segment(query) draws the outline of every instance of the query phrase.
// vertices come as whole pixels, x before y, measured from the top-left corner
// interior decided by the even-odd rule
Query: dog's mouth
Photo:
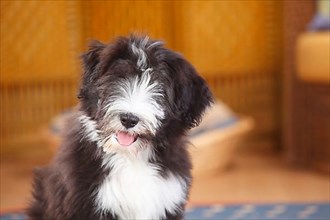
[[[131,134],[127,132],[123,131],[118,131],[116,134],[116,139],[119,144],[123,146],[127,146],[126,147],[131,145],[132,144],[137,140],[138,136],[135,134]]]

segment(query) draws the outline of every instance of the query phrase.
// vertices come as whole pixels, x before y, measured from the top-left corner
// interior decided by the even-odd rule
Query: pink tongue
[[[118,132],[117,135],[117,139],[119,143],[120,144],[126,146],[128,146],[132,144],[135,140],[135,136],[125,132]]]

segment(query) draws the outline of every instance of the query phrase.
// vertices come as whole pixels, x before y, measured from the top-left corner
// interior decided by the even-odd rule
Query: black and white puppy
[[[191,165],[187,149],[186,132],[198,124],[205,109],[212,101],[212,95],[204,80],[198,75],[193,67],[179,54],[163,47],[161,42],[151,40],[147,37],[132,36],[119,38],[111,44],[106,45],[96,41],[91,44],[89,50],[83,56],[84,71],[81,88],[79,93],[80,109],[69,121],[63,143],[57,155],[49,166],[36,170],[32,203],[28,209],[29,219],[54,219],[58,220],[77,219],[182,219],[191,183]]]

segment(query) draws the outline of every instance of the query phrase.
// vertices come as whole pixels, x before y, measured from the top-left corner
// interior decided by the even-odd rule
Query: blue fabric
[[[330,18],[328,17],[323,16],[319,14],[317,15],[316,15],[308,26],[308,29],[312,31],[326,31],[330,30]]]
[[[22,213],[7,213],[9,214],[4,214],[0,216],[0,220],[23,220],[27,219],[25,215]]]
[[[197,206],[186,209],[185,220],[228,220],[232,219],[239,220],[299,220],[303,219],[310,220],[330,220],[330,203],[309,203],[305,204],[259,204],[223,205],[217,205],[217,204],[205,206]],[[9,213],[1,215],[0,218],[2,220],[25,220],[26,216],[22,213],[18,212],[19,213]]]
[[[315,220],[330,220],[330,203],[311,203],[309,204],[284,204],[252,205],[253,204],[245,205],[222,205],[200,206],[190,208],[186,212],[185,219],[188,220],[210,219],[215,220],[227,220],[231,219],[250,220],[266,220],[270,219],[283,220],[298,220],[302,219]]]
[[[235,116],[233,116],[229,118],[218,123],[216,123],[212,126],[207,127],[202,129],[201,128],[196,130],[191,130],[189,134],[190,137],[194,137],[204,133],[218,129],[223,129],[229,127],[233,125],[239,121],[239,118]]]

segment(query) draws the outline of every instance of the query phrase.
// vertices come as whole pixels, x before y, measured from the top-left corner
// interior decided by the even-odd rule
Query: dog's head
[[[163,47],[162,42],[150,40],[146,37],[131,36],[127,38],[122,37],[107,45],[96,41],[92,42],[89,49],[83,56],[84,71],[81,88],[79,94],[83,115],[80,119],[88,132],[89,137],[100,144],[106,152],[137,152],[149,145],[160,135],[171,133],[175,135],[182,135],[190,128],[198,124],[205,109],[212,101],[212,96],[204,80],[198,75],[193,67],[179,54]]]

